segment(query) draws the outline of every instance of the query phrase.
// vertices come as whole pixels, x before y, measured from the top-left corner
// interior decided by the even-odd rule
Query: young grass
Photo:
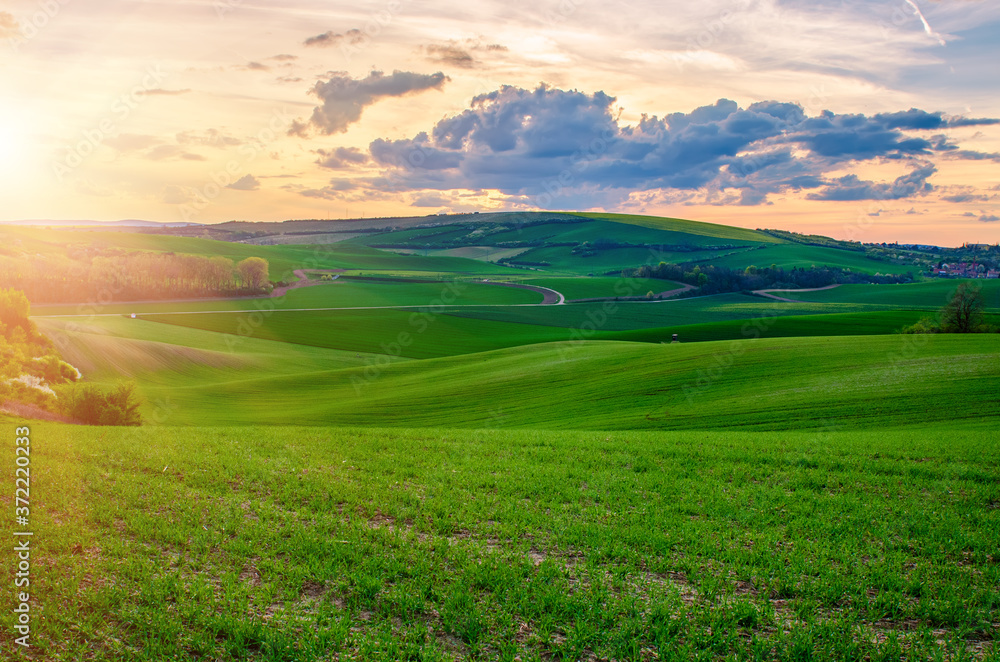
[[[32,648],[23,656],[40,660],[170,660],[183,658],[264,660],[393,659],[777,659],[996,659],[1000,532],[1000,444],[995,428],[943,426],[861,432],[573,432],[262,428],[103,429],[37,424],[33,426]],[[14,616],[6,609],[0,619],[7,646]],[[3,563],[5,581],[12,585],[12,563]],[[11,519],[0,526],[9,537]]]

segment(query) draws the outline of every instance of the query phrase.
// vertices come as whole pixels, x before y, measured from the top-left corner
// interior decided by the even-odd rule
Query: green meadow
[[[996,659],[1000,533],[1000,462],[995,427],[950,424],[870,431],[806,431],[576,432],[290,427],[143,428],[112,431],[41,424],[32,427],[34,494],[45,503],[33,518],[35,629],[29,659],[175,660],[484,659],[867,660]],[[5,609],[0,620],[8,638],[14,615]]]
[[[337,277],[266,299],[79,303],[33,307],[34,321],[90,385],[135,384],[145,425],[137,428],[93,427],[27,420],[0,410],[1,428],[9,433],[7,494],[14,495],[15,428],[30,426],[32,646],[17,659],[66,661],[597,660],[1000,660],[1000,333],[900,335],[898,329],[939,313],[959,281],[930,280],[898,285],[845,285],[822,291],[778,293],[790,302],[739,292],[656,301],[614,300],[678,289],[675,282],[618,276],[652,259],[649,244],[722,267],[836,265],[870,273],[895,273],[896,267],[852,250],[794,243],[767,233],[692,221],[611,214],[507,214],[404,223],[328,245],[253,245],[141,233],[1,229],[19,250],[66,256],[97,247],[269,259],[272,280],[300,269],[339,270]],[[549,267],[516,268],[490,262],[475,246],[507,251],[520,241],[518,258],[545,257]],[[986,322],[1000,326],[1000,283],[981,280]],[[543,294],[503,282],[541,286],[587,302],[542,306]],[[0,647],[12,651],[16,613],[0,609]],[[9,552],[0,558],[0,581],[12,588],[16,567]],[[14,520],[0,518],[0,534],[13,541]],[[408,244],[401,254],[370,244]]]

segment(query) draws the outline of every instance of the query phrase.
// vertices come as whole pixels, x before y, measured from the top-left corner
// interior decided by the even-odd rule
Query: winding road
[[[135,311],[135,315],[146,317],[151,316],[186,314],[259,313],[263,311],[272,312],[317,312],[351,310],[404,309],[426,309],[433,304],[422,305],[395,305],[299,308],[272,308],[261,306],[253,309],[150,312]],[[539,303],[505,304],[449,304],[447,308],[470,307],[531,307],[614,300],[610,297],[591,299],[584,299],[567,301],[562,293],[550,288],[540,286],[515,283],[480,281],[492,285],[521,288],[537,292],[543,295],[543,301]],[[133,302],[122,302],[116,305],[166,304],[173,303],[216,301],[229,301],[251,299],[262,301],[268,298],[279,298],[285,295],[289,290],[323,284],[323,281],[313,281],[308,279],[307,270],[300,269],[293,272],[300,280],[284,287],[274,289],[268,297],[242,297],[156,300]],[[667,298],[694,289],[690,284],[683,287],[660,293],[653,299],[618,299],[636,303],[665,303],[678,300]],[[33,318],[68,318],[121,317],[127,313],[109,313],[32,315]],[[325,273],[336,274],[332,277],[337,280],[342,269],[335,270],[308,270],[308,273]]]

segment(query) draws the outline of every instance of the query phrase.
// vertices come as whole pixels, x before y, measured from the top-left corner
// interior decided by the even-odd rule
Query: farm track
[[[517,283],[496,282],[487,284],[505,286],[534,291],[542,294],[544,298],[540,304],[529,304],[532,305],[561,305],[567,303],[563,294],[553,289],[544,287]],[[514,305],[521,305],[519,304],[511,304]]]
[[[820,291],[832,289],[839,287],[839,284],[836,284],[818,288],[798,289],[766,289],[753,291],[753,293],[761,296],[784,302],[798,303],[803,302],[799,299],[793,299],[777,296],[770,293],[775,292],[796,292],[800,293]]]
[[[588,298],[570,300],[569,303],[586,303],[613,300],[635,302],[655,302],[673,297],[678,295],[695,289],[695,286],[689,285],[684,285],[683,287],[655,294],[650,300],[645,297],[610,297]]]

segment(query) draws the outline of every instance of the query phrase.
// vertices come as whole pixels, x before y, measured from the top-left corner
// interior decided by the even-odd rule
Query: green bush
[[[141,426],[141,417],[138,411],[140,403],[134,392],[134,384],[120,384],[106,392],[94,385],[83,385],[68,393],[64,400],[65,413],[81,423],[92,425],[117,426]]]
[[[922,317],[919,321],[912,325],[903,327],[899,332],[905,334],[917,334],[938,333],[942,332],[941,328],[933,318],[929,317]]]
[[[31,367],[33,372],[44,378],[49,384],[61,384],[69,382],[76,382],[80,378],[80,374],[76,368],[53,355],[47,355],[47,356],[35,358]]]

